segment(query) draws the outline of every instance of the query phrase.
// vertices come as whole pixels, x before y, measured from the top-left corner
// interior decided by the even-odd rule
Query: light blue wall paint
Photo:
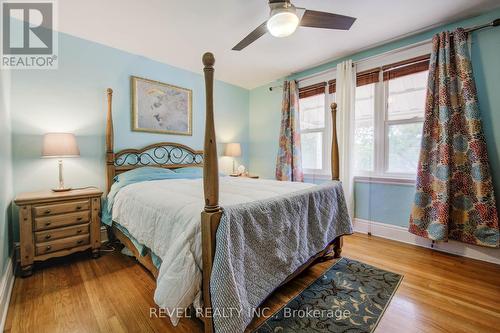
[[[401,185],[373,183],[356,182],[354,186],[354,195],[356,199],[355,210],[355,217],[371,221],[376,221],[398,226],[407,226],[412,202],[414,195],[414,185]]]
[[[277,157],[278,145],[281,117],[281,111],[282,89],[278,88],[269,91],[269,87],[279,85],[277,81],[250,91],[250,103],[249,122],[251,143],[250,148],[250,172],[264,178],[275,179],[275,166]]]
[[[0,81],[0,277],[4,274],[10,253],[9,241],[11,232],[10,222],[11,204],[13,195],[12,184],[12,165],[11,142],[10,98],[10,93],[11,81],[10,72],[2,70]]]
[[[113,87],[113,111],[115,135],[115,150],[131,147],[140,147],[154,142],[167,141],[179,142],[197,149],[203,149],[205,118],[205,91],[203,75],[198,74],[99,44],[64,34],[59,34],[59,70],[19,70],[12,74],[12,130],[13,138],[14,192],[42,190],[54,187],[57,181],[57,161],[53,159],[40,159],[40,155],[43,133],[53,131],[67,131],[75,133],[81,150],[81,158],[65,159],[65,176],[67,185],[75,187],[94,185],[104,188],[105,182],[104,160],[106,105],[106,88]],[[130,80],[131,75],[153,79],[193,90],[193,136],[180,136],[132,132],[130,116],[131,111]],[[218,142],[242,142],[243,157],[239,160],[248,165],[248,144],[249,132],[248,123],[249,91],[217,80],[215,86],[215,118]],[[200,73],[202,65],[200,53]],[[219,153],[224,148],[220,144]]]
[[[500,28],[490,28],[473,33],[472,58],[488,149],[497,200],[499,207],[500,189],[500,73]],[[250,95],[250,142],[251,148],[250,159],[253,172],[272,177],[275,163],[278,140],[281,102],[280,95],[268,92],[267,85],[251,90]],[[440,27],[426,32],[329,62],[323,65],[290,76],[286,79],[297,79],[335,67],[337,63],[347,59],[359,60],[422,41],[431,38],[434,34],[444,30],[452,30],[459,26],[466,27],[487,23],[500,16],[500,8],[486,14],[476,17]],[[374,186],[369,193],[374,193],[374,189],[383,193],[382,197],[390,201],[404,199],[406,204],[401,203],[402,209],[395,211],[387,210],[378,205],[370,204],[363,195],[367,193],[363,186],[357,185],[356,213],[366,217],[379,218],[378,222],[395,223],[396,219],[398,225],[406,225],[408,219],[409,207],[413,198],[413,192],[412,187],[404,188],[404,196],[401,188],[392,185]],[[252,124],[259,124],[258,129],[252,128]]]
[[[473,39],[472,51],[473,69],[476,82],[484,132],[486,139],[491,171],[493,176],[494,184],[496,195],[497,207],[500,207],[500,27],[492,29],[487,29],[474,34]],[[491,16],[500,17],[500,10]]]

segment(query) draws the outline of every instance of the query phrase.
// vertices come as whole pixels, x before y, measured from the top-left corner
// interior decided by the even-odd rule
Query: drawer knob
[[[45,209],[44,214],[50,214],[51,212],[51,210],[46,210]]]
[[[81,210],[83,208],[81,206],[77,206],[76,208],[77,210]]]
[[[51,237],[51,235],[49,234],[45,236],[45,239],[50,239]]]
[[[77,244],[79,244],[83,243],[83,239],[82,241],[81,239],[77,241]]]
[[[47,222],[46,221],[45,226],[50,226],[51,224],[51,222]]]
[[[47,245],[46,248],[47,252],[49,249],[50,251],[52,247],[49,245]]]
[[[78,218],[75,220],[80,221],[84,218],[80,217],[76,217]]]
[[[79,234],[83,232],[81,231],[83,230],[79,229],[77,230],[77,234]]]

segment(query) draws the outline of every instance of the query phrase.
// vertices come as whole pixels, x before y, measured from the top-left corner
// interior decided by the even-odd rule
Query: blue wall
[[[115,130],[115,150],[133,147],[140,147],[154,142],[167,141],[179,142],[197,149],[203,149],[205,117],[205,91],[203,75],[184,70],[140,56],[132,54],[65,34],[59,34],[59,68],[55,70],[19,70],[12,73],[12,124],[14,193],[48,189],[55,186],[57,181],[57,161],[53,159],[40,159],[41,146],[43,133],[53,131],[67,131],[76,133],[82,157],[65,160],[66,185],[74,187],[94,185],[104,189],[105,181],[104,161],[106,105],[106,88],[110,87],[114,90],[113,111]],[[193,136],[181,136],[131,132],[130,75],[153,79],[193,90]],[[240,161],[248,165],[248,148],[249,128],[248,123],[249,91],[217,80],[215,86],[215,113],[218,142],[241,142],[243,154]],[[220,161],[224,170],[232,163],[224,158]],[[202,66],[200,53],[200,73]],[[15,227],[17,235],[17,223],[13,223]]]
[[[359,182],[355,182],[354,186],[355,206],[355,217],[366,220],[382,222],[388,224],[407,227],[412,202],[414,197],[414,185],[402,185],[375,183]]]
[[[6,268],[8,258],[10,254],[10,249],[8,240],[11,228],[9,222],[11,209],[10,208],[13,195],[12,184],[12,168],[10,116],[10,72],[6,71],[2,71],[0,81],[0,241],[0,277],[2,276]]]
[[[484,128],[493,177],[498,207],[500,194],[500,77],[500,28],[490,28],[473,33],[472,55],[473,67],[478,90]],[[276,93],[269,93],[266,85],[255,89],[250,92],[250,143],[251,147],[250,166],[253,172],[271,178],[273,177],[278,141],[281,101],[280,95]],[[397,186],[391,185],[358,183],[355,187],[356,217],[392,224],[406,226],[414,191],[412,186]],[[335,67],[337,63],[347,59],[359,60],[422,41],[431,38],[434,34],[444,30],[452,30],[459,26],[466,27],[487,23],[500,16],[500,8],[486,14],[437,28],[427,32],[423,33],[329,62],[291,76],[286,79],[297,79]],[[385,207],[393,203],[398,203],[391,209]],[[259,128],[252,128],[252,124],[258,124]]]
[[[250,148],[250,171],[264,178],[275,179],[275,164],[277,159],[278,143],[280,129],[281,113],[282,89],[278,88],[269,91],[269,87],[279,85],[278,81],[255,89],[250,91],[250,105],[249,122],[251,143]]]

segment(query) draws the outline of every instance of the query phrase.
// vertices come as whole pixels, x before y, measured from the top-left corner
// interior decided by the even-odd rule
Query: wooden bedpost
[[[221,216],[221,212],[218,201],[219,197],[219,185],[218,162],[214,121],[213,98],[214,65],[215,61],[214,57],[212,53],[204,53],[203,58],[206,93],[206,109],[204,150],[203,181],[204,189],[205,207],[201,215],[202,248],[203,274],[203,301],[206,314],[211,312],[210,280],[215,252],[215,242],[217,229]],[[204,329],[205,333],[212,333],[214,330],[211,316],[204,316]]]
[[[107,172],[106,179],[107,192],[109,192],[113,183],[113,179],[115,176],[114,157],[114,135],[112,113],[112,97],[113,91],[110,87],[107,90],[107,95],[108,107],[107,111],[106,134],[106,168]]]
[[[339,181],[339,150],[338,146],[337,125],[337,121],[336,117],[337,113],[337,104],[332,102],[331,106],[332,120],[332,135],[331,158],[331,166],[332,180]],[[335,239],[333,244],[334,258],[340,258],[342,250],[343,242],[342,236],[340,236]]]
[[[215,212],[219,210],[218,200],[219,196],[218,162],[216,141],[213,104],[213,90],[214,70],[213,66],[215,62],[214,57],[212,53],[206,53],[203,55],[206,95],[206,110],[204,148],[204,184],[205,206],[205,212]]]
[[[332,135],[331,158],[331,166],[332,180],[339,180],[339,150],[338,146],[337,127],[337,122],[336,118],[337,110],[337,104],[332,102],[331,106],[332,120]]]

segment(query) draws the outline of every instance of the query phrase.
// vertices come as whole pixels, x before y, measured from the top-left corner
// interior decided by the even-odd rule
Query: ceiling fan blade
[[[235,46],[231,49],[236,51],[240,51],[255,41],[266,33],[267,33],[267,20],[254,30],[242,40]]]
[[[352,25],[356,20],[356,18],[342,15],[324,12],[310,10],[306,10],[299,25],[305,27],[322,28],[328,29],[349,30]]]

